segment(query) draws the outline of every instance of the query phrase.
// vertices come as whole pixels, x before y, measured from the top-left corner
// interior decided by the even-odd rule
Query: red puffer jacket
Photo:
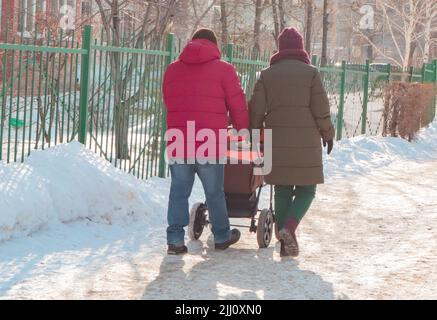
[[[184,135],[184,159],[193,159],[196,151],[203,142],[199,141],[194,143],[187,133],[187,125],[188,121],[195,121],[195,133],[202,129],[211,129],[215,134],[216,139],[215,143],[216,149],[211,152],[205,152],[205,156],[209,158],[217,158],[225,155],[219,145],[219,129],[227,129],[230,119],[234,128],[238,130],[248,128],[249,123],[246,100],[234,67],[230,64],[221,60],[221,55],[217,46],[208,40],[202,39],[197,39],[188,43],[177,61],[171,64],[165,72],[163,84],[163,94],[164,102],[167,108],[167,129],[180,129]],[[193,144],[195,148],[187,148],[187,141]],[[173,154],[168,156],[177,156]]]

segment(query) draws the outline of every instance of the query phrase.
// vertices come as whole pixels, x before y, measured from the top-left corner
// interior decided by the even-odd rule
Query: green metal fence
[[[148,42],[134,34],[127,36],[119,43],[101,34],[93,40],[91,27],[86,26],[78,38],[73,32],[67,37],[60,32],[56,35],[46,34],[44,38],[36,36],[32,39],[6,37],[5,43],[0,43],[0,59],[2,63],[0,71],[1,108],[0,112],[0,159],[9,162],[23,161],[33,150],[46,148],[62,143],[78,140],[117,167],[142,179],[154,176],[165,176],[167,172],[164,156],[165,109],[162,100],[161,83],[166,67],[178,57],[183,45],[170,34],[161,42]],[[425,65],[420,69],[411,69],[406,72],[390,66],[377,66],[367,63],[360,65],[343,62],[336,65],[319,67],[331,103],[332,119],[336,127],[338,140],[363,134],[377,135],[382,132],[383,110],[383,88],[389,81],[400,80],[437,83],[437,62]],[[269,53],[257,53],[230,44],[223,50],[223,59],[234,65],[240,78],[241,84],[249,100],[261,70],[268,66]],[[429,119],[435,119],[435,98],[429,112]],[[317,57],[313,57],[313,64],[317,65]]]
[[[390,65],[373,65],[368,61],[364,64],[351,64],[344,61],[335,65],[319,67],[331,104],[331,111],[332,119],[336,129],[336,139],[349,138],[364,134],[374,135],[378,135],[382,134],[384,117],[384,87],[389,83],[393,81],[400,81],[430,83],[436,85],[437,81],[437,60],[430,64],[423,64],[422,69],[411,68],[405,71]],[[435,98],[429,108],[428,122],[435,118],[436,102]],[[317,64],[317,57],[313,57],[313,63]]]
[[[102,34],[99,40],[94,40],[91,51],[90,84],[88,90],[91,94],[88,104],[88,125],[86,145],[121,169],[142,178],[165,174],[164,159],[161,159],[164,142],[162,138],[164,130],[165,109],[161,97],[161,84],[163,75],[167,66],[175,57],[175,52],[173,36],[169,34],[167,48],[161,42],[146,50],[138,46],[122,47],[109,44]]]
[[[68,142],[76,138],[79,131],[79,127],[85,123],[85,114],[80,114],[79,101],[86,102],[86,91],[79,91],[78,85],[80,81],[78,72],[81,62],[87,59],[89,52],[85,42],[82,48],[76,40],[74,32],[70,37],[65,38],[61,31],[57,36],[49,33],[44,40],[40,39],[35,32],[35,38],[29,39],[19,39],[11,38],[8,44],[8,34],[5,35],[6,43],[0,43],[1,74],[0,121],[0,160],[10,161],[21,161],[35,149],[44,149],[60,143]]]

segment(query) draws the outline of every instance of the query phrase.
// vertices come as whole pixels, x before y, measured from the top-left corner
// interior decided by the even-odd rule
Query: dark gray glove
[[[324,141],[323,142],[323,147],[327,147],[327,154],[330,155],[333,149],[334,143],[335,142],[331,139],[332,140]]]

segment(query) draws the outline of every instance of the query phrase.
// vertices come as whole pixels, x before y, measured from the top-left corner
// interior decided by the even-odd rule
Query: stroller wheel
[[[260,214],[258,222],[257,231],[257,239],[259,247],[260,248],[266,248],[269,246],[272,239],[273,233],[274,224],[274,220],[272,212],[270,210],[264,209]]]
[[[206,213],[206,206],[202,203],[197,203],[193,205],[193,206],[190,213],[190,220],[188,228],[189,236],[190,240],[198,240],[203,232],[204,228],[207,224]]]

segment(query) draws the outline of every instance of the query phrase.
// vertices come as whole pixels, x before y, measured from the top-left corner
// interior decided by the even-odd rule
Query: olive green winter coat
[[[298,60],[284,59],[263,70],[257,83],[250,104],[251,128],[256,129],[264,128],[272,130],[273,137],[272,156],[272,172],[265,179],[267,183],[275,185],[296,185],[300,186],[322,184],[324,180],[322,156],[322,139],[326,141],[334,138],[335,132],[331,121],[328,97],[322,83],[320,75],[316,68]]]

